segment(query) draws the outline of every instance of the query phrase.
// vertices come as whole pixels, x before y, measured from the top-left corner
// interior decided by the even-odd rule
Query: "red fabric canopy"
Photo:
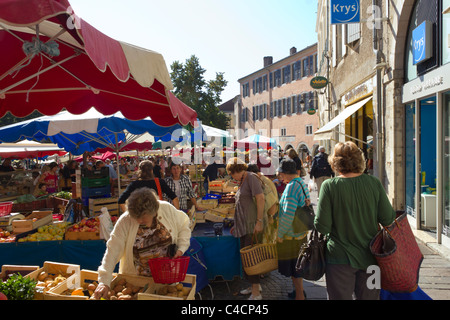
[[[119,144],[119,150],[120,152],[125,151],[136,151],[134,150],[141,151],[145,151],[152,150],[153,144],[152,142],[146,141],[144,142],[132,142],[123,147],[122,148]],[[115,151],[111,148],[103,148],[99,149],[96,149],[95,152],[103,153],[108,152],[113,152]]]
[[[196,112],[177,99],[170,91],[173,87],[163,58],[160,54],[117,41],[105,35],[72,13],[68,0],[0,0],[0,22],[8,29],[0,31],[0,90],[0,117],[9,111],[16,116],[23,117],[36,110],[46,115],[54,115],[64,108],[75,114],[81,114],[94,107],[103,114],[108,115],[121,111],[127,119],[139,120],[149,116],[157,125],[164,126],[194,124],[197,117]],[[37,34],[30,29],[39,26],[39,40],[45,43],[49,40],[56,40],[60,54],[38,52],[30,61],[22,48],[25,42],[32,43]],[[27,51],[29,57],[34,52]]]

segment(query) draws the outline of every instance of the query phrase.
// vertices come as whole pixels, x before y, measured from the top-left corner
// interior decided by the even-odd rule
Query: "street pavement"
[[[418,231],[414,231],[419,246],[424,256],[419,275],[419,287],[434,300],[450,300],[450,250],[438,245],[434,239],[429,233]],[[231,281],[222,281],[220,278],[210,282],[210,285],[197,294],[196,299],[207,300],[246,300],[249,295],[241,295],[239,291],[250,286],[246,280],[237,277]],[[263,276],[261,280],[262,294],[264,300],[293,300],[288,295],[293,289],[292,279],[282,276],[277,270]],[[304,288],[308,300],[327,300],[327,295],[325,277],[317,281],[311,281],[303,280]],[[311,198],[313,205],[317,205],[317,191],[311,191]]]

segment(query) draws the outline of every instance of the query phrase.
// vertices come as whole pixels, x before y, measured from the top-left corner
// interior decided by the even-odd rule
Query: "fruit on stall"
[[[0,293],[0,300],[8,300],[6,296],[6,295],[1,292]]]
[[[36,233],[30,234],[25,237],[18,239],[18,242],[24,242],[47,241],[59,241],[64,239],[64,235],[66,228],[70,223],[67,222],[63,222],[59,223],[53,224],[39,227]]]
[[[0,243],[6,243],[15,242],[16,236],[8,231],[0,228]]]
[[[99,232],[100,228],[100,221],[98,217],[94,217],[92,218],[84,218],[78,223],[73,225],[67,229],[67,231],[72,232]]]

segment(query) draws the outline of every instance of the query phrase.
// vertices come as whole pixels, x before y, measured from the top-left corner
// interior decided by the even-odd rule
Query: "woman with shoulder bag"
[[[278,271],[283,275],[292,279],[295,290],[295,300],[303,300],[306,298],[303,288],[303,280],[300,274],[295,267],[301,246],[307,241],[308,229],[298,233],[295,233],[292,226],[297,208],[310,204],[309,192],[307,187],[303,180],[299,176],[297,171],[295,162],[291,159],[285,159],[281,161],[278,171],[282,180],[286,183],[286,187],[280,199],[278,229],[277,241],[278,263]]]
[[[326,281],[329,300],[352,300],[354,293],[357,300],[379,300],[380,289],[369,289],[367,285],[368,277],[372,274],[367,274],[367,267],[378,264],[370,250],[370,242],[378,232],[379,224],[386,226],[390,225],[395,219],[395,213],[389,201],[381,182],[375,177],[364,174],[365,166],[365,161],[363,153],[352,141],[336,144],[333,155],[327,159],[337,176],[324,181],[320,189],[318,208],[314,225],[318,232],[327,236],[326,259]]]

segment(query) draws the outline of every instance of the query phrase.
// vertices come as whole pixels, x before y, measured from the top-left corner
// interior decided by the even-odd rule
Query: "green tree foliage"
[[[19,118],[14,116],[9,112],[8,112],[1,118],[0,119],[0,127],[6,126],[11,124],[28,120],[43,116],[40,112],[36,111],[34,111],[34,112],[27,116],[22,118]]]
[[[216,73],[215,80],[206,81],[204,77],[206,70],[202,68],[197,57],[193,55],[183,64],[176,60],[171,66],[171,78],[175,88],[174,93],[180,100],[197,112],[199,120],[204,124],[225,130],[228,119],[227,115],[218,108],[221,103],[220,95],[226,86],[227,82],[224,77],[224,73]]]

